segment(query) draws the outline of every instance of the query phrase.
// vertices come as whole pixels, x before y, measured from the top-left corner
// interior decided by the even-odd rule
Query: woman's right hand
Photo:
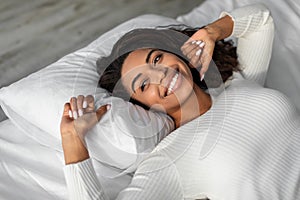
[[[64,110],[60,126],[62,142],[63,150],[64,151],[65,163],[68,164],[79,162],[89,158],[88,151],[85,144],[84,137],[89,129],[91,129],[101,118],[106,112],[109,108],[109,105],[105,105],[96,110],[94,104],[94,98],[90,95],[85,97],[81,95],[77,97],[72,97],[69,102],[64,105]]]

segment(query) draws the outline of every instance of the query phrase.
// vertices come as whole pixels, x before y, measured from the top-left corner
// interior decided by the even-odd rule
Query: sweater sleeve
[[[109,200],[109,199],[105,194],[101,185],[98,179],[97,178],[91,159],[86,160],[78,163],[66,165],[64,169],[64,172],[68,190],[69,198],[71,200]]]
[[[271,15],[269,10],[262,4],[255,4],[244,7],[238,8],[230,12],[222,12],[220,17],[227,15],[231,16],[234,22],[233,32],[231,36],[238,38],[237,43],[237,50],[238,58],[242,71],[241,73],[245,79],[252,80],[260,84],[260,85],[264,85],[265,80],[271,56],[272,52],[272,48],[274,35],[274,26],[273,19]]]
[[[183,189],[181,183],[181,179],[175,163],[167,156],[158,152],[156,152],[149,155],[139,166],[129,186],[125,189],[119,193],[118,200],[130,200],[134,199],[153,200],[161,199],[168,200],[181,200],[184,198]]]
[[[129,186],[119,193],[117,200],[130,200],[134,199],[153,200],[159,199],[170,200],[183,200],[183,193],[179,174],[175,165],[172,161],[165,156],[160,154],[151,154],[148,158],[141,163],[132,180]],[[69,194],[69,200],[107,200],[109,199],[105,194],[98,180],[90,159],[74,164],[66,165],[64,170]]]

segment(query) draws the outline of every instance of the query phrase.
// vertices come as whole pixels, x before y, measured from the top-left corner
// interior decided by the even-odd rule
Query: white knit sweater
[[[268,10],[262,5],[254,5],[237,9],[229,13],[222,13],[221,16],[228,14],[233,18],[234,22],[233,36],[238,37],[238,54],[243,72],[235,75],[231,83],[223,92],[213,99],[213,104],[211,109],[203,115],[177,129],[165,138],[149,156],[139,166],[130,185],[118,195],[118,199],[126,199],[130,200],[141,199],[161,200],[192,199],[200,198],[238,200],[244,199],[259,200],[269,200],[300,199],[300,119],[295,109],[286,97],[279,92],[262,87],[268,67],[271,53],[274,30],[273,21]],[[71,199],[108,199],[105,195],[97,178],[90,159],[79,163],[65,166],[65,174]]]

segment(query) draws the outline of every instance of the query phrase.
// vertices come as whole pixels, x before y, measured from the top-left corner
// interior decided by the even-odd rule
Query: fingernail
[[[72,118],[73,116],[72,117],[72,112],[73,111],[69,110],[69,117]]]
[[[75,111],[73,111],[73,118],[76,119],[78,118],[77,112]]]
[[[111,109],[111,105],[109,104],[107,104],[106,107],[107,110],[110,110]]]
[[[199,56],[201,54],[202,50],[203,49],[199,49],[195,54],[197,56]]]
[[[198,46],[201,48],[203,48],[205,44],[205,42],[203,42]]]
[[[83,115],[83,111],[80,109],[79,108],[78,113],[79,117]]]
[[[83,107],[84,109],[87,108],[87,101],[83,101]]]
[[[203,80],[205,76],[205,75],[204,73],[201,77],[201,81],[203,81]]]
[[[191,43],[191,44],[195,44],[196,42],[194,39]]]
[[[201,41],[197,41],[196,44],[199,45],[203,42]]]

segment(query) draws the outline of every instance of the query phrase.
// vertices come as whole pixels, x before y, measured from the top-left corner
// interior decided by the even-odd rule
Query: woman
[[[182,47],[182,51],[190,60],[190,66],[181,57],[159,48],[141,48],[131,51],[125,57],[120,65],[121,83],[132,99],[148,107],[153,107],[161,111],[166,111],[174,120],[177,129],[166,137],[156,148],[139,166],[130,185],[119,194],[118,199],[197,199],[201,198],[222,199],[300,199],[299,179],[300,169],[300,122],[298,114],[287,98],[278,92],[262,87],[270,58],[274,31],[273,20],[268,10],[262,5],[253,5],[234,10],[230,13],[222,13],[219,19],[196,32]],[[70,194],[73,199],[106,199],[105,193],[97,179],[86,149],[77,133],[82,135],[97,122],[109,107],[104,105],[95,112],[92,97],[82,97],[74,98],[66,104],[61,124],[61,131],[66,164],[65,172]],[[189,67],[197,67],[201,64],[200,77],[207,76],[215,42],[233,35],[238,38],[237,54],[242,72],[234,72],[230,83],[226,81],[227,89],[216,95],[210,95],[194,83]],[[71,112],[78,112],[78,106],[80,111],[78,120]],[[83,104],[85,98],[87,103]]]

